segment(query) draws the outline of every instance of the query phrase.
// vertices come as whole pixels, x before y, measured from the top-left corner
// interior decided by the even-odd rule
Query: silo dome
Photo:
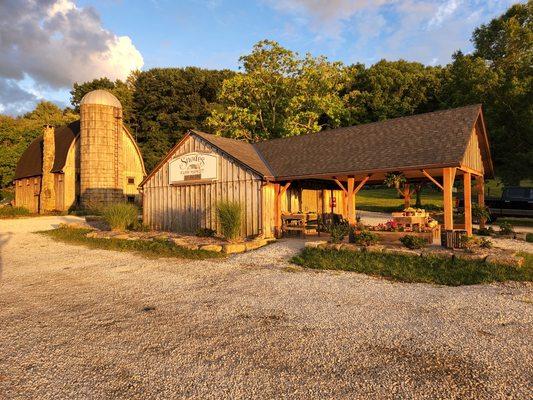
[[[98,89],[99,90],[94,90],[84,95],[80,102],[80,106],[83,105],[87,105],[91,104],[111,106],[118,108],[122,108],[120,101],[112,94],[106,90]]]

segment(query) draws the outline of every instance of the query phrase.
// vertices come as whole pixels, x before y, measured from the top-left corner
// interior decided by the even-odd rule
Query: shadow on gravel
[[[2,279],[4,264],[3,258],[4,252],[4,248],[11,238],[12,234],[13,233],[10,232],[6,233],[1,233],[0,236],[0,280]]]

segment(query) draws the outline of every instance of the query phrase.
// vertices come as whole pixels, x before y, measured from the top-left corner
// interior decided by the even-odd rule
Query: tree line
[[[194,67],[180,68],[160,68],[133,72],[126,81],[114,81],[104,78],[74,85],[71,92],[72,109],[61,110],[50,103],[42,103],[32,112],[18,118],[0,116],[0,185],[7,185],[12,178],[16,161],[29,142],[39,134],[42,122],[61,124],[76,118],[80,101],[84,94],[95,89],[107,89],[117,96],[123,106],[125,123],[134,134],[141,148],[147,169],[151,170],[188,129],[197,129],[252,142],[281,137],[314,133],[322,130],[365,123],[477,103],[483,104],[496,173],[505,183],[515,184],[524,179],[531,179],[533,170],[532,94],[533,4],[531,0],[525,4],[513,5],[501,16],[475,29],[472,35],[474,50],[471,54],[454,53],[450,64],[443,66],[428,66],[417,62],[382,60],[369,67],[362,64],[347,65],[307,54],[302,56],[269,39],[256,43],[250,54],[240,57],[240,71],[202,69]]]

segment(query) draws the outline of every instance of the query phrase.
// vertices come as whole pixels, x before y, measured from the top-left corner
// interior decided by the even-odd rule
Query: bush
[[[379,240],[378,236],[370,232],[370,231],[365,230],[358,233],[354,233],[352,238],[354,243],[358,245],[367,246],[377,243]]]
[[[18,216],[22,216],[29,215],[30,211],[27,209],[23,207],[14,207],[7,205],[9,206],[0,207],[0,218],[13,218]]]
[[[223,201],[217,204],[217,213],[221,228],[222,234],[227,240],[231,240],[235,239],[239,237],[243,212],[241,204],[237,202]]]
[[[480,236],[491,236],[496,233],[492,227],[487,227],[489,228],[478,229],[475,233]]]
[[[479,241],[473,236],[469,236],[465,234],[466,235],[461,236],[460,240],[461,244],[460,247],[463,248],[468,251],[472,251],[477,247],[479,246]]]
[[[493,247],[493,245],[492,241],[486,238],[481,238],[479,241],[479,246],[482,248],[488,249]]]
[[[328,232],[330,235],[330,239],[331,243],[338,243],[342,242],[344,238],[349,232],[349,227],[347,223],[341,222],[339,223],[331,224],[328,228]]]
[[[499,233],[503,235],[509,235],[513,233],[514,233],[513,226],[508,222],[501,222],[499,225]]]
[[[490,211],[488,207],[484,205],[483,206],[478,204],[479,203],[473,203],[472,206],[472,216],[475,222],[479,222],[483,219],[486,221],[490,219],[491,215],[490,216]]]
[[[400,242],[406,247],[410,249],[419,249],[425,246],[427,242],[423,239],[419,237],[412,235],[407,235],[400,238]]]
[[[533,233],[527,233],[526,236],[526,242],[532,243],[533,241]]]
[[[124,230],[135,227],[138,223],[138,217],[139,211],[137,207],[133,204],[129,203],[116,203],[104,207],[102,210],[102,215],[107,224],[109,225],[112,230]]]
[[[196,236],[201,237],[214,237],[216,233],[216,231],[212,229],[208,228],[198,228],[196,232]]]

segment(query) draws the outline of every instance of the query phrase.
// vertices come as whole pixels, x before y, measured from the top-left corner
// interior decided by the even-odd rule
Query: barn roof
[[[40,135],[32,141],[19,160],[15,170],[15,180],[29,177],[42,175],[42,158],[43,136]],[[56,128],[54,132],[55,144],[55,157],[53,167],[51,172],[59,172],[63,169],[71,145],[79,133],[80,129],[80,121],[78,120],[67,125]]]
[[[353,175],[381,172],[449,167],[457,167],[461,165],[475,125],[479,123],[482,129],[481,151],[486,172],[491,175],[493,171],[488,142],[484,127],[481,104],[421,114],[361,125],[322,131],[318,133],[271,140],[252,144],[196,131],[189,132],[197,135],[266,178],[273,178],[278,180],[311,177],[321,177],[346,174]],[[163,164],[164,159],[145,179],[141,185],[149,179]]]

